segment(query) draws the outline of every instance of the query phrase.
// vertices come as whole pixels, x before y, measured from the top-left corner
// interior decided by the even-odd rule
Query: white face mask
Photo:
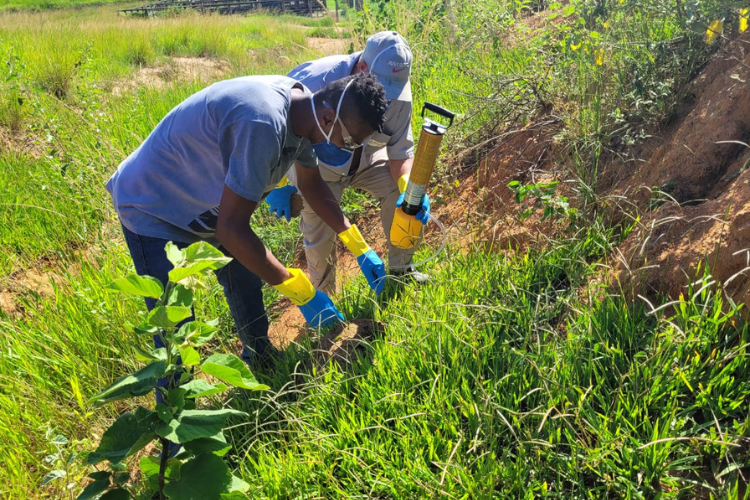
[[[342,92],[336,110],[336,114],[330,130],[328,134],[325,133],[318,119],[315,107],[314,98],[311,96],[311,103],[315,120],[318,127],[325,138],[325,142],[312,144],[313,149],[321,162],[333,167],[340,167],[345,165],[350,161],[353,151],[349,149],[341,148],[332,143],[331,139],[335,125],[337,120],[341,121],[339,117],[340,110],[345,93],[352,81],[350,81]],[[342,121],[342,134],[345,129]],[[329,104],[323,103],[330,108]]]
[[[348,88],[353,82],[353,80],[351,80],[345,87],[341,94],[336,110],[335,118],[328,134],[325,133],[321,126],[317,116],[314,101],[314,95],[311,99],[311,103],[314,116],[317,125],[319,129],[325,138],[327,142],[331,143],[331,139],[336,122],[340,120],[340,110],[343,100],[345,93]],[[324,101],[324,105],[330,108],[330,105]]]

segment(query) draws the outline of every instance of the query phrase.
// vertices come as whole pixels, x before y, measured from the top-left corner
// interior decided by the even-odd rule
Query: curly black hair
[[[346,77],[330,83],[314,94],[316,104],[320,104],[324,101],[335,109],[343,91],[346,90],[340,113],[342,118],[364,121],[376,131],[382,131],[382,127],[385,120],[385,113],[387,109],[387,101],[384,88],[377,80],[375,76],[370,74],[361,73],[356,75]],[[351,80],[351,85],[347,86]]]

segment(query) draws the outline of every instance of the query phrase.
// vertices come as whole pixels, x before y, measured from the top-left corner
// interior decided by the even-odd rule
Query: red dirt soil
[[[612,194],[626,194],[643,212],[648,209],[649,187],[660,187],[674,199],[643,215],[639,225],[620,247],[621,258],[615,270],[618,279],[628,290],[651,297],[664,293],[674,299],[687,291],[686,286],[695,279],[697,264],[708,265],[712,276],[722,282],[730,281],[724,291],[737,302],[750,303],[750,284],[748,280],[750,240],[750,173],[746,170],[750,157],[750,86],[750,34],[746,34],[722,47],[694,81],[692,88],[694,98],[679,120],[643,148],[645,161],[636,163],[639,167],[624,170],[621,165],[614,165],[622,175],[614,183]]]

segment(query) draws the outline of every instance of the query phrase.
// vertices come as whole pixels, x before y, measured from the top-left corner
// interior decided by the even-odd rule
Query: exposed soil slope
[[[750,159],[750,147],[741,144],[750,142],[750,48],[750,36],[746,34],[722,48],[695,80],[692,87],[693,101],[682,117],[644,148],[644,161],[631,163],[636,169],[615,165],[610,169],[619,172],[612,193],[628,195],[646,214],[639,226],[620,247],[622,257],[617,272],[619,279],[633,291],[653,296],[658,292],[676,298],[695,277],[696,266],[700,262],[707,264],[713,277],[725,282],[747,267],[750,244],[750,175],[746,168]],[[750,285],[746,272],[730,281],[727,290],[736,302],[750,303]],[[648,188],[659,189],[668,195],[654,195]]]

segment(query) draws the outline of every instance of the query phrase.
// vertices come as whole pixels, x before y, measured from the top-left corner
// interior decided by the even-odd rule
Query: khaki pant
[[[380,211],[381,221],[385,236],[388,238],[399,194],[398,188],[390,173],[386,151],[382,149],[371,155],[363,155],[360,168],[353,177],[342,177],[321,169],[321,174],[336,199],[340,204],[344,188],[350,187],[364,190],[380,201]],[[337,254],[336,245],[337,235],[309,206],[305,200],[301,214],[300,227],[304,237],[304,244],[310,280],[315,288],[326,293],[336,293],[336,272]],[[388,265],[394,267],[410,264],[415,248],[405,250],[394,247],[388,242]],[[362,234],[368,243],[372,241],[373,235]]]

